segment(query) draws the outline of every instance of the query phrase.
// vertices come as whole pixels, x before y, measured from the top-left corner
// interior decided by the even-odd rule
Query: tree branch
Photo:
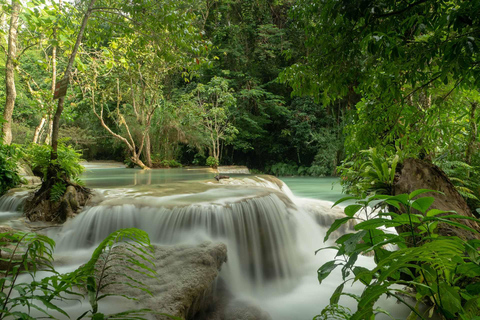
[[[400,10],[380,15],[374,17],[377,18],[382,18],[391,16],[401,14],[411,9],[416,6],[429,1],[431,0],[419,0],[419,1],[412,3],[406,7]]]

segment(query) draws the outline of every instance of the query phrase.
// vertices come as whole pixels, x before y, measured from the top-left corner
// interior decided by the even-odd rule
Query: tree
[[[15,84],[15,68],[17,56],[17,38],[19,22],[19,17],[21,9],[21,4],[19,0],[12,0],[11,5],[11,12],[9,29],[8,40],[8,44],[6,66],[6,73],[5,77],[6,87],[6,102],[3,117],[5,121],[2,126],[3,142],[6,144],[11,144],[12,138],[11,125],[12,127],[12,117],[16,96],[17,94]]]
[[[235,108],[236,104],[236,100],[233,94],[233,90],[229,88],[228,81],[220,77],[215,77],[206,85],[198,84],[193,93],[197,103],[203,119],[203,124],[210,141],[209,150],[211,155],[219,162],[221,153],[220,151],[221,142],[225,141],[229,142],[233,140],[238,131],[232,124],[230,119],[231,109]]]

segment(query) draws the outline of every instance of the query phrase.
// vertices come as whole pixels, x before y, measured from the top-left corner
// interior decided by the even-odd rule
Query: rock
[[[217,181],[220,181],[222,179],[229,179],[230,177],[226,175],[218,175],[214,177]]]
[[[18,174],[20,175],[23,180],[22,184],[31,185],[36,185],[41,183],[41,178],[35,174],[32,170],[29,165],[23,162],[19,162],[21,163],[18,166]]]
[[[65,192],[61,199],[57,202],[50,200],[50,189],[41,187],[36,193],[32,192],[27,199],[25,206],[25,215],[31,222],[38,221],[62,223],[69,218],[74,216],[87,202],[91,196],[91,192],[89,189],[76,185],[71,184],[66,187]]]
[[[267,312],[263,310],[259,307],[251,302],[244,300],[232,300],[227,306],[225,310],[225,315],[223,320],[272,320],[271,316]]]
[[[219,166],[217,169],[219,174],[250,174],[250,173],[249,169],[245,166]]]
[[[406,159],[403,164],[401,171],[394,184],[394,195],[406,193],[410,193],[418,189],[428,189],[440,191],[444,194],[436,193],[428,193],[422,195],[424,196],[435,196],[435,201],[430,209],[438,209],[447,211],[454,210],[457,214],[469,217],[474,217],[466,202],[456,189],[442,170],[433,164],[417,159]],[[443,223],[438,225],[437,231],[439,235],[446,236],[457,236],[463,240],[476,239],[480,239],[479,235],[464,229]],[[470,220],[462,219],[456,221],[476,230],[480,231],[480,226],[475,222]]]
[[[164,313],[184,319],[194,319],[196,315],[204,313],[211,308],[214,302],[214,295],[215,281],[222,265],[227,259],[227,247],[223,244],[204,243],[198,246],[190,245],[160,246],[154,246],[154,259],[157,276],[153,278],[138,274],[118,265],[113,266],[108,271],[110,281],[125,281],[120,274],[125,273],[129,276],[147,285],[152,294],[152,297],[143,291],[131,287],[122,283],[116,284],[108,287],[108,293],[113,293],[119,295],[126,295],[137,299],[136,308],[148,308],[160,313]],[[169,319],[160,315],[154,315],[154,319]],[[126,250],[119,246],[117,250]]]

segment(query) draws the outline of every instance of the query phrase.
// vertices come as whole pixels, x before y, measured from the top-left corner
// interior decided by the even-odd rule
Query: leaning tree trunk
[[[428,193],[424,195],[435,197],[435,201],[430,209],[437,209],[447,211],[454,211],[460,215],[475,218],[464,199],[459,193],[443,171],[436,166],[428,162],[416,159],[406,159],[403,164],[401,171],[394,184],[394,194],[397,195],[406,193],[410,193],[418,189],[428,189],[443,192],[441,193]],[[456,236],[464,240],[476,239],[480,239],[479,234],[457,227],[444,223],[440,223],[437,229],[437,233],[442,236]],[[465,219],[459,219],[455,221],[474,229],[480,231],[480,227],[476,222]],[[402,232],[409,230],[398,230]]]
[[[76,40],[73,50],[71,54],[64,74],[64,78],[69,79],[72,71],[75,58],[82,40],[84,32],[86,28],[88,20],[92,12],[96,0],[90,0],[89,6],[83,18],[79,33]],[[60,119],[62,112],[63,112],[65,96],[59,98],[59,99],[56,111],[53,118],[53,124],[51,140],[52,146],[51,161],[56,160],[58,157],[57,153],[58,145],[58,138]],[[49,172],[49,178],[52,178],[55,172]]]
[[[151,146],[150,133],[147,133],[145,137],[145,141],[144,154],[147,165],[147,166],[151,168],[152,166],[151,150]]]
[[[18,25],[19,15],[21,7],[19,0],[12,0],[12,7],[8,40],[8,48],[6,66],[6,102],[3,117],[6,122],[2,126],[3,140],[4,144],[11,144],[12,140],[12,134],[11,130],[12,124],[12,116],[16,98],[15,75],[15,70],[17,45]]]
[[[47,178],[43,181],[39,190],[33,194],[31,198],[27,200],[24,209],[27,218],[33,221],[48,221],[63,222],[87,202],[90,195],[90,190],[82,187],[71,181],[66,176],[58,175],[61,171],[58,165],[54,162],[58,157],[57,151],[58,145],[58,135],[60,119],[63,109],[64,101],[65,97],[61,97],[58,102],[56,112],[53,119],[51,160],[47,172]],[[90,15],[96,0],[90,0],[89,6],[84,16],[76,42],[70,57],[63,77],[69,79],[73,66],[75,57],[77,53]],[[59,202],[51,200],[51,191],[53,186],[60,183],[66,185],[66,191]]]

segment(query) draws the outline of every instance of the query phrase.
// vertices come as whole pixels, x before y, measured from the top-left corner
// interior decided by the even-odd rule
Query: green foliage
[[[128,270],[138,274],[150,277],[155,277],[156,273],[154,269],[153,256],[152,254],[153,250],[147,233],[139,229],[133,228],[117,230],[104,239],[95,250],[90,260],[74,272],[63,277],[62,280],[66,280],[77,285],[85,288],[92,309],[84,313],[80,318],[88,314],[94,319],[100,318],[101,313],[98,312],[98,305],[101,300],[110,296],[120,296],[131,299],[132,297],[116,294],[107,289],[116,284],[123,284],[142,291],[151,294],[147,287],[141,282],[124,273]],[[137,319],[143,319],[143,316],[152,310],[146,309],[142,309],[108,315],[108,318],[121,319],[132,319],[133,315]],[[118,268],[116,275],[120,278],[114,281],[110,280],[108,270],[114,267]]]
[[[79,177],[84,172],[84,168],[80,163],[82,160],[80,152],[75,150],[72,146],[68,146],[63,143],[59,143],[58,148],[58,158],[54,164],[58,164],[60,168],[60,174],[65,176],[69,179],[73,179]],[[48,145],[44,145],[30,144],[25,148],[24,153],[25,159],[34,170],[42,173],[44,178],[46,178],[48,168],[50,164],[50,159],[52,148]]]
[[[1,303],[0,308],[0,319],[14,318],[31,319],[30,310],[35,308],[47,317],[52,318],[49,312],[56,311],[69,318],[66,312],[55,304],[56,301],[67,299],[65,294],[80,296],[84,295],[72,290],[76,287],[83,287],[92,309],[83,313],[78,320],[87,316],[94,319],[145,319],[145,315],[154,312],[148,309],[132,310],[107,315],[99,312],[99,302],[103,299],[110,296],[120,296],[130,299],[134,297],[111,293],[108,288],[116,284],[122,284],[151,294],[148,288],[140,281],[126,274],[127,270],[136,274],[151,277],[157,276],[154,269],[152,250],[148,235],[142,230],[131,228],[116,231],[109,235],[95,250],[88,262],[73,272],[65,274],[58,274],[52,265],[55,242],[46,236],[33,233],[17,232],[0,233],[1,262],[6,265],[6,270],[0,270]],[[35,280],[36,274],[38,270],[55,274],[40,280]],[[16,279],[23,274],[32,276],[32,281],[19,283]],[[108,275],[114,267],[116,271],[116,277],[115,281]],[[173,319],[179,319],[166,314],[155,313]]]
[[[7,191],[12,188],[18,185],[21,181],[20,177],[18,173],[17,161],[19,157],[19,153],[17,147],[8,145],[0,144],[0,195],[2,195]]]
[[[52,303],[53,300],[60,298],[59,292],[46,281],[37,281],[35,277],[38,270],[50,272],[55,272],[52,265],[53,257],[54,241],[45,236],[33,233],[19,232],[14,233],[8,232],[0,234],[0,248],[2,265],[6,265],[5,270],[0,270],[0,296],[2,296],[0,310],[0,319],[14,318],[19,319],[31,319],[26,309],[35,308],[47,316],[49,316],[49,309],[57,311],[68,317],[64,311]],[[32,282],[18,282],[18,276],[23,274],[29,274],[32,278]],[[22,310],[17,307],[24,307]]]
[[[296,164],[290,163],[282,163],[280,162],[266,168],[266,171],[273,174],[277,176],[290,176],[297,175],[299,170],[298,166]],[[301,171],[302,173],[306,170],[303,167]]]
[[[219,163],[218,159],[215,158],[211,156],[209,156],[206,160],[205,162],[207,166],[209,166],[214,169],[218,167]]]
[[[462,161],[454,160],[453,161],[440,157],[435,160],[435,162],[447,175],[457,190],[466,200],[472,210],[480,207],[480,184],[478,180],[480,173],[479,167],[470,165]]]
[[[341,175],[341,181],[345,193],[350,194],[363,196],[369,193],[391,195],[397,166],[403,159],[402,153],[388,148],[370,148],[372,149],[360,151],[359,157],[353,156],[346,160],[337,169]]]
[[[165,159],[160,161],[156,160],[156,162],[154,159],[154,166],[156,166],[164,168],[175,168],[182,167],[182,164],[173,159],[171,160],[170,160]]]
[[[430,208],[435,198],[419,196],[433,190],[418,190],[411,193],[394,196],[374,196],[356,201],[356,204],[348,205],[345,209],[346,218],[337,220],[328,231],[325,240],[343,224],[354,217],[361,221],[355,227],[356,232],[346,234],[337,239],[334,246],[330,247],[337,251],[335,259],[326,263],[318,269],[318,277],[320,284],[336,267],[341,267],[343,282],[337,289],[331,299],[331,305],[325,309],[322,315],[335,308],[341,295],[354,296],[358,303],[357,310],[349,319],[371,319],[378,312],[384,312],[374,307],[376,301],[383,295],[392,296],[407,306],[421,319],[425,319],[435,311],[447,319],[472,319],[480,315],[480,297],[476,280],[480,275],[480,240],[463,240],[457,237],[444,237],[436,233],[437,224],[443,223],[477,233],[479,232],[456,221],[467,219],[480,222],[480,220],[459,215],[454,213]],[[373,254],[376,265],[372,270],[355,264],[359,254]],[[350,281],[362,283],[365,287],[361,295],[354,295],[344,292],[344,284]],[[424,315],[419,311],[418,304],[410,305],[401,295],[407,295],[431,306]],[[414,295],[405,290],[398,289],[398,285],[412,287],[415,291]],[[384,228],[393,227],[399,229],[399,234],[390,233]],[[388,250],[385,245],[396,245],[399,249],[392,251]],[[336,205],[353,197],[347,197],[336,202]],[[396,208],[398,212],[389,212],[386,208]]]
[[[56,182],[52,187],[50,191],[50,199],[55,202],[58,202],[62,198],[65,193],[66,189],[66,185],[65,184],[61,182]]]

